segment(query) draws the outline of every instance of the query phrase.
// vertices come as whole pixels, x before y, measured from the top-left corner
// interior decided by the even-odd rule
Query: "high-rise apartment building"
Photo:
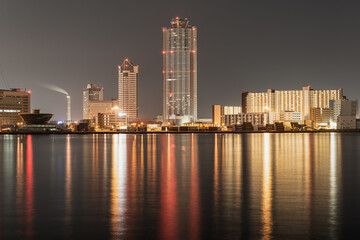
[[[12,124],[16,124],[23,121],[19,115],[19,113],[30,113],[30,91],[22,91],[16,88],[8,90],[0,90],[0,125]]]
[[[177,125],[181,125],[188,122],[195,122],[197,119],[197,31],[196,27],[190,26],[187,18],[180,18],[176,17],[171,20],[171,28],[164,27],[163,30],[163,99],[163,117],[165,122],[170,122]]]
[[[129,118],[134,119],[138,118],[138,70],[139,66],[135,66],[132,62],[127,59],[125,59],[122,65],[118,66],[118,76],[119,74],[118,82],[119,80],[118,86],[119,110]]]
[[[89,114],[89,107],[90,101],[99,101],[103,100],[103,93],[104,89],[98,86],[100,85],[96,84],[88,84],[86,88],[83,91],[83,119],[89,119],[91,118]]]
[[[270,89],[266,92],[242,92],[242,108],[243,112],[276,112],[287,111],[302,112],[304,120],[309,120],[310,116],[310,108],[329,108],[329,100],[343,99],[343,93],[342,89],[330,90],[318,90],[312,89],[308,86],[302,88],[302,90],[276,90]]]

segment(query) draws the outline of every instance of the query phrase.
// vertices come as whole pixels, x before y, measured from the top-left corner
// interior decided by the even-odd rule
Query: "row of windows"
[[[0,109],[0,112],[10,112],[8,113],[16,112],[20,112],[20,110],[12,110],[4,109],[6,110]]]

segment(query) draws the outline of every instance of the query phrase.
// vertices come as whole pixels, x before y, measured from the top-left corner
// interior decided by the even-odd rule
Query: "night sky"
[[[32,91],[32,108],[40,108],[44,112],[55,113],[54,119],[66,119],[66,100],[65,95],[47,89],[41,86],[46,83],[58,86],[69,92],[72,98],[72,109],[73,119],[80,119],[82,115],[82,90],[89,83],[97,83],[104,87],[106,99],[117,98],[117,67],[126,57],[139,66],[139,117],[151,118],[162,113],[162,27],[168,26],[172,17],[187,17],[192,25],[198,27],[198,117],[203,118],[210,118],[212,104],[231,105],[240,105],[242,91],[264,91],[269,88],[280,89],[299,89],[303,86],[310,85],[315,89],[331,89],[344,88],[344,95],[351,99],[359,98],[360,56],[360,1],[291,1],[287,0],[245,1],[168,1],[62,0],[0,0],[0,60],[11,87],[25,88]],[[4,79],[0,76],[0,88],[5,88]]]

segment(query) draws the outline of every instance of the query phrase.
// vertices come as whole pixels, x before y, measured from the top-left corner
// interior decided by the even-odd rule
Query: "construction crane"
[[[7,78],[5,74],[5,72],[3,68],[2,64],[0,64],[0,72],[1,76],[3,79],[5,87],[7,90],[10,90],[10,88]]]

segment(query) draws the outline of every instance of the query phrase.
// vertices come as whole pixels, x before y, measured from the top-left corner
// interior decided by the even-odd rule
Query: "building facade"
[[[89,114],[89,109],[90,101],[99,101],[103,100],[103,93],[104,89],[98,86],[100,85],[96,84],[88,84],[86,88],[83,91],[83,119],[91,119],[90,115]]]
[[[357,127],[356,121],[357,123],[357,121],[355,116],[343,116],[339,115],[337,119],[337,129],[356,129]]]
[[[162,28],[163,34],[163,112],[164,122],[168,122],[178,125],[190,122],[195,122],[197,119],[197,31],[196,27],[190,26],[187,18],[177,18],[179,17],[171,19],[171,27],[166,27]]]
[[[332,121],[334,125],[336,125],[337,130],[338,129],[355,129],[356,127],[356,120],[359,116],[358,109],[358,100],[338,99],[340,100],[331,100],[330,103],[330,108],[331,108],[333,112]]]
[[[243,111],[248,113],[253,112],[277,112],[286,111],[301,112],[304,120],[310,120],[310,108],[329,108],[329,100],[335,100],[343,98],[343,92],[342,88],[335,90],[318,90],[312,89],[308,86],[302,88],[302,90],[276,90],[270,89],[265,92],[242,92],[242,107]]]
[[[114,112],[112,113],[98,113],[97,120],[97,126],[101,129],[116,129],[120,127],[127,127],[128,123],[128,118],[124,116],[120,116],[116,113]]]
[[[330,107],[333,111],[333,119],[331,119],[335,122],[337,122],[338,115],[339,116],[354,116],[358,117],[358,101],[356,100],[339,99],[337,100],[331,100],[330,103]]]
[[[250,123],[254,126],[257,131],[258,126],[259,127],[266,126],[264,125],[269,124],[269,113],[265,112],[261,113],[247,113],[229,114],[225,115],[224,118],[225,125],[228,126],[239,124]]]
[[[89,118],[87,118],[95,121],[93,122],[97,122],[97,119],[96,119],[99,113],[109,113],[113,112],[118,109],[118,101],[117,99],[113,99],[111,100],[106,100],[90,101],[89,106]]]
[[[23,121],[19,115],[19,113],[30,113],[30,91],[22,91],[16,88],[8,90],[0,90],[0,125],[15,124],[19,123]]]
[[[287,111],[282,111],[278,112],[269,112],[269,124],[273,124],[276,122],[290,123],[293,122],[302,123],[303,121],[302,114],[301,112]]]
[[[333,110],[330,108],[311,108],[310,111],[310,119],[313,123],[314,128],[329,126],[333,118]]]
[[[225,115],[232,115],[236,114],[241,113],[241,107],[239,106],[229,106],[213,105],[212,114],[212,123],[216,126],[220,126],[225,125]]]
[[[134,119],[138,119],[138,74],[139,66],[133,64],[129,59],[125,59],[122,65],[118,66],[118,87],[119,107],[120,111],[124,114],[129,118]]]

